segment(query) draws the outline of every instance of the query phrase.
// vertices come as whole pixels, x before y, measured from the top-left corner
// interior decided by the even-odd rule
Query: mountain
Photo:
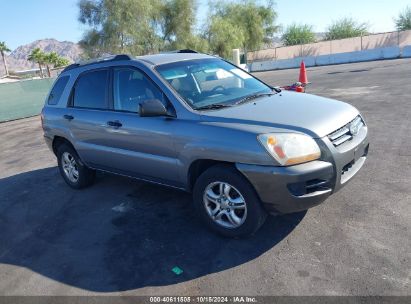
[[[70,62],[74,62],[79,60],[83,52],[79,45],[75,43],[67,41],[59,41],[55,39],[44,39],[40,40],[37,40],[33,42],[19,47],[14,50],[8,55],[6,55],[7,64],[10,71],[16,71],[34,68],[38,65],[27,60],[27,58],[33,49],[39,48],[45,52],[50,52],[54,51],[61,56],[67,58]],[[0,75],[5,75],[4,68],[0,61]]]

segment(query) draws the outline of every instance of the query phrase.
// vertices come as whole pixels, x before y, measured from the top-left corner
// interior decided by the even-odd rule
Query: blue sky
[[[0,41],[5,41],[12,50],[20,45],[26,44],[38,39],[51,38],[76,42],[80,40],[85,27],[77,21],[78,12],[77,0],[0,0],[1,15],[0,22]],[[411,4],[411,0],[325,0],[277,0],[278,22],[284,26],[294,22],[312,24],[315,31],[320,32],[324,31],[329,23],[341,17],[348,16],[370,24],[372,32],[391,31],[395,29],[393,19],[402,9]],[[205,20],[207,12],[207,6],[208,0],[199,0],[198,20]]]

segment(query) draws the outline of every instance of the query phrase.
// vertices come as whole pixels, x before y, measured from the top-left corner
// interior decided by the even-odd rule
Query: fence
[[[408,45],[411,45],[411,30],[406,31],[401,31],[373,34],[365,36],[349,38],[338,40],[322,41],[314,43],[265,49],[247,53],[247,59],[248,63],[259,61],[274,60],[291,59],[299,57],[318,56],[352,52],[391,47],[397,47],[401,48]]]
[[[45,79],[27,80],[9,83],[0,84],[0,122],[21,118],[27,117],[39,114],[44,103],[44,101],[49,91],[54,80],[54,78],[47,78]]]

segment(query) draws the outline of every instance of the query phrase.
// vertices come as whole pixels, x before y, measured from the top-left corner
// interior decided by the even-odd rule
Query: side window
[[[134,112],[138,113],[139,104],[147,100],[156,99],[163,101],[163,94],[147,76],[141,72],[135,69],[121,67],[123,68],[114,68],[113,79],[113,92],[114,110]]]
[[[66,86],[69,79],[69,76],[64,76],[60,78],[59,78],[54,85],[50,93],[47,101],[49,105],[56,105],[59,101],[62,94]]]
[[[74,87],[73,102],[73,106],[76,107],[98,109],[107,109],[107,97],[106,95],[108,83],[108,70],[97,70],[95,71],[88,72],[79,76]]]

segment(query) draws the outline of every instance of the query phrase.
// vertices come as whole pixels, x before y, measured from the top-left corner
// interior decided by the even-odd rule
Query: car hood
[[[207,121],[214,120],[227,123],[229,122],[234,123],[275,127],[281,129],[289,129],[304,132],[316,137],[323,137],[343,126],[353,119],[359,114],[358,110],[349,104],[339,101],[314,95],[284,91],[283,92],[270,96],[261,97],[244,104],[212,111],[202,112],[202,119]]]

